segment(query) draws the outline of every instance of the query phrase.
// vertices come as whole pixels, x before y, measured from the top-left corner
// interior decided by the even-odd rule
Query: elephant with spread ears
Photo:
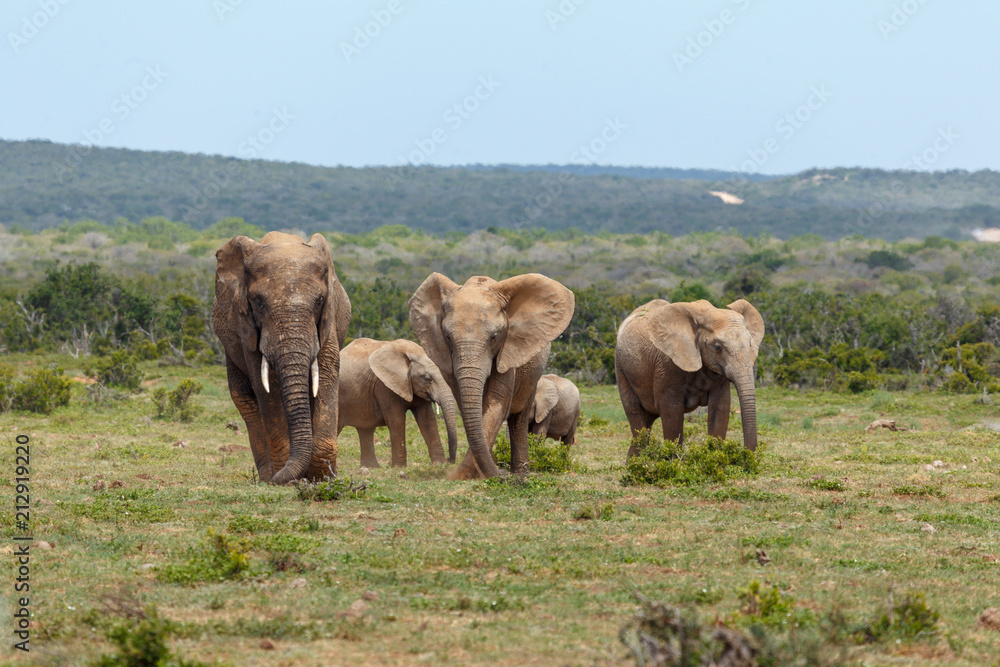
[[[245,422],[260,481],[281,484],[303,478],[320,479],[336,469],[340,352],[351,315],[351,303],[337,276],[328,243],[322,235],[316,233],[308,243],[298,236],[271,231],[258,242],[244,236],[234,237],[217,252],[216,291],[212,312],[213,327],[223,346],[231,396]]]
[[[518,473],[528,471],[528,412],[534,400],[535,388],[547,362],[552,341],[562,333],[572,318],[575,302],[573,293],[558,282],[540,274],[525,274],[498,281],[482,276],[472,277],[461,286],[440,273],[432,273],[420,286],[409,301],[411,324],[425,350],[441,371],[456,397],[470,447],[464,459],[451,476],[456,479],[495,476],[501,473],[492,456],[492,447],[503,421],[507,420],[511,444],[511,470]]]
[[[388,426],[391,442],[392,466],[403,467],[407,462],[405,427],[407,410],[413,412],[433,463],[443,463],[445,459],[433,406],[437,404],[442,410],[446,426],[449,450],[448,461],[454,464],[458,445],[455,400],[439,369],[418,344],[408,340],[378,341],[366,338],[354,340],[341,350],[338,434],[347,425],[358,430],[361,452],[361,465],[370,468],[379,467],[374,448],[375,427]]]
[[[634,437],[640,430],[650,428],[657,417],[662,419],[663,438],[682,441],[684,414],[703,406],[708,408],[708,435],[725,439],[730,415],[731,395],[730,384],[734,385],[739,399],[745,448],[755,450],[757,437],[754,365],[764,333],[764,323],[758,311],[742,298],[721,309],[704,300],[688,303],[672,303],[657,299],[635,309],[619,326],[615,355],[616,376],[622,403]],[[634,443],[628,453],[629,458],[637,453]]]
[[[574,445],[576,441],[576,433],[580,412],[580,394],[578,388],[571,380],[552,374],[545,374],[539,379],[534,400],[529,412],[529,429],[531,433],[561,441],[568,446]]]

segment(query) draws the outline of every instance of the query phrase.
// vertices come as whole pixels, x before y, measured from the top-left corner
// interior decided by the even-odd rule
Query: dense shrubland
[[[656,232],[647,235],[498,229],[434,236],[396,224],[361,234],[327,233],[353,308],[349,337],[412,338],[406,301],[429,272],[438,271],[459,282],[481,273],[498,279],[537,270],[564,282],[576,292],[576,315],[553,347],[549,368],[584,383],[613,383],[616,327],[634,307],[654,297],[678,301],[705,298],[720,306],[745,297],[764,315],[767,331],[758,364],[760,383],[854,391],[878,388],[924,387],[964,393],[990,393],[1000,390],[1000,290],[1000,246],[935,238],[891,243],[852,236],[832,243],[811,235],[780,239],[711,232],[678,237]],[[260,237],[264,231],[237,218],[227,218],[203,231],[161,217],[134,222],[120,220],[108,225],[89,220],[38,233],[0,233],[0,349],[10,353],[61,352],[86,360],[85,367],[101,386],[127,391],[141,390],[138,360],[187,365],[220,363],[221,349],[210,328],[215,249],[234,234]]]

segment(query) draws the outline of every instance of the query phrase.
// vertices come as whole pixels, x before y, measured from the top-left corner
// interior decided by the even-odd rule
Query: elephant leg
[[[722,439],[726,437],[730,415],[731,397],[731,388],[730,383],[727,379],[718,387],[710,392],[707,406],[708,416],[708,435]]]
[[[683,443],[684,411],[682,402],[676,408],[670,406],[660,414],[664,440],[674,440],[681,444]]]
[[[422,436],[428,448],[430,459],[433,463],[444,463],[445,459],[445,455],[441,441],[437,422],[432,403],[426,402],[413,408],[414,415]]]
[[[394,410],[385,415],[386,424],[389,430],[391,446],[391,465],[394,467],[405,467],[407,463],[406,437],[406,411],[402,409]]]
[[[374,449],[374,438],[375,428],[369,428],[363,429],[357,428],[360,444],[360,449],[361,453],[360,460],[360,466],[372,469],[380,467]]]
[[[621,372],[616,372],[620,396],[624,411],[629,422],[633,440],[627,454],[628,460],[640,452],[635,443],[635,438],[640,431],[649,430],[657,417],[657,415],[648,412],[642,407],[641,402]]]
[[[247,430],[252,453],[260,482],[269,482],[274,472],[265,430],[256,398],[253,392],[251,382],[241,370],[226,356],[227,375],[231,396],[245,423]]]
[[[561,438],[563,443],[568,447],[570,447],[576,444],[576,434],[577,424],[574,422],[570,427],[569,431]]]
[[[526,411],[520,413],[508,415],[507,422],[511,448],[511,472],[515,474],[527,474],[529,470],[528,441],[528,415]]]

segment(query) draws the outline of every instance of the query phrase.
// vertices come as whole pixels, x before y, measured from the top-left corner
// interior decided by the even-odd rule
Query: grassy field
[[[0,659],[18,664],[84,665],[118,649],[106,636],[140,606],[166,620],[171,650],[186,659],[244,665],[398,665],[417,664],[634,665],[618,634],[640,608],[633,592],[679,606],[706,622],[717,620],[805,644],[829,632],[836,617],[842,630],[861,627],[910,594],[919,593],[940,617],[936,633],[859,643],[846,635],[824,649],[831,663],[1000,665],[1000,632],[975,626],[981,612],[1000,603],[1000,405],[983,405],[973,396],[876,393],[848,395],[759,390],[761,438],[766,447],[761,475],[726,484],[675,488],[621,486],[629,430],[613,386],[583,389],[584,415],[571,473],[532,475],[523,485],[446,481],[445,468],[432,466],[411,418],[409,468],[360,471],[357,435],[347,428],[340,441],[339,472],[368,487],[359,497],[330,502],[300,500],[296,489],[255,485],[246,437],[225,428],[237,419],[221,368],[150,367],[145,391],[113,405],[93,406],[83,385],[75,383],[71,405],[46,416],[23,413],[0,414],[8,511],[1,514],[8,578],[13,571],[15,437],[30,436],[31,529],[36,540],[31,559],[31,654],[5,649]],[[206,388],[192,399],[203,409],[190,424],[156,420],[149,390],[194,375]],[[765,591],[777,586],[787,613],[766,623],[752,617],[741,592],[757,580]],[[4,634],[13,629],[14,595],[7,580],[0,623]],[[883,415],[912,430],[865,432],[864,426]],[[756,550],[763,549],[771,562],[760,564]],[[388,446],[377,450],[386,463]],[[13,357],[24,368],[32,360]]]

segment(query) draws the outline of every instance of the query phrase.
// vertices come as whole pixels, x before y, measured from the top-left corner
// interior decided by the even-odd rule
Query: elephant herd
[[[478,275],[460,285],[434,272],[415,291],[409,302],[411,326],[421,342],[357,339],[344,347],[351,311],[350,299],[336,275],[327,239],[316,233],[308,243],[294,235],[270,231],[259,243],[243,236],[232,238],[217,253],[216,292],[212,312],[213,326],[224,348],[230,394],[245,423],[260,481],[281,484],[304,478],[320,479],[337,469],[337,436],[346,425],[358,429],[362,466],[378,467],[373,444],[375,427],[388,426],[393,466],[406,465],[405,412],[413,412],[433,462],[446,460],[434,413],[435,404],[443,410],[448,436],[448,462],[457,461],[456,407],[461,415],[470,449],[449,475],[455,480],[500,475],[491,447],[505,421],[511,441],[511,472],[528,472],[528,432],[573,443],[580,411],[580,392],[569,379],[544,374],[552,341],[566,329],[574,313],[574,294],[559,282],[539,274],[525,274],[498,281]],[[745,447],[757,446],[753,366],[764,330],[759,312],[742,299],[720,310],[705,301],[673,304],[656,299],[636,309],[619,327],[615,356],[616,380],[633,435],[661,418],[665,438],[682,438],[684,413],[707,405],[710,435],[725,437],[730,412],[730,383],[735,384],[741,408]]]

